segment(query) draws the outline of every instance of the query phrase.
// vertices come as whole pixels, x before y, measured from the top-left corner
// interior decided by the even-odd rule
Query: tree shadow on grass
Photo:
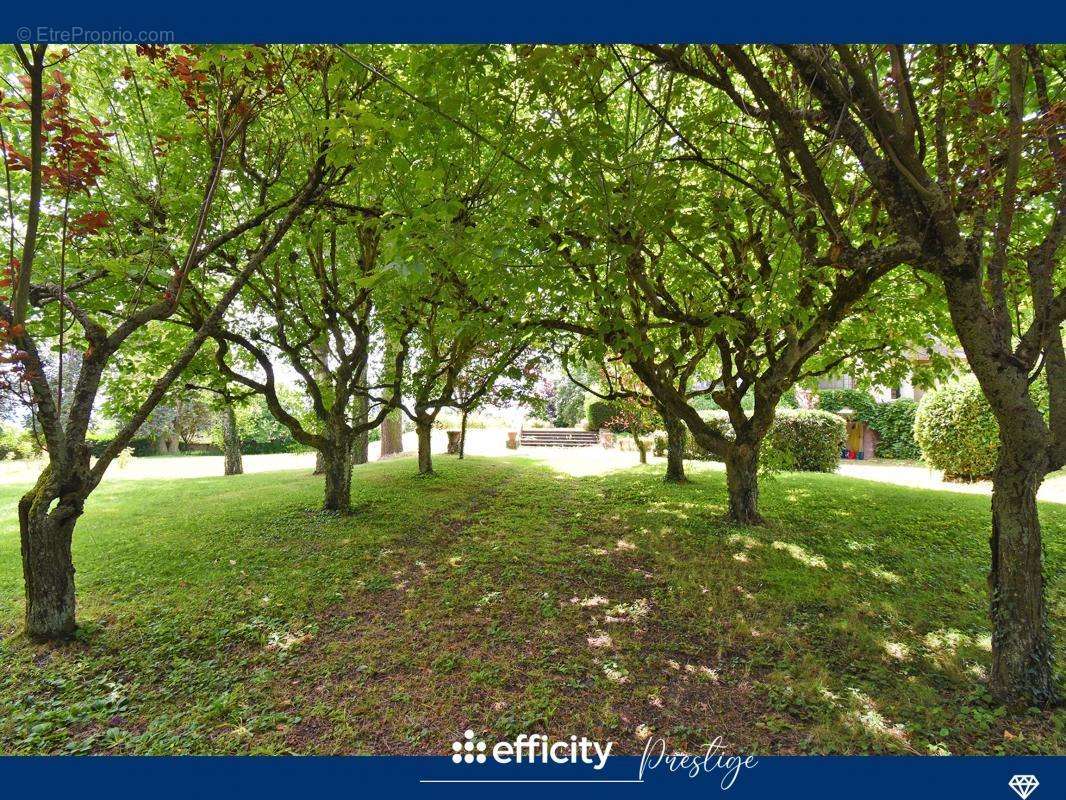
[[[738,752],[1050,752],[1060,748],[1064,716],[1008,716],[992,705],[980,687],[988,662],[985,586],[987,499],[914,490],[823,475],[785,474],[762,485],[765,526],[742,529],[721,524],[725,497],[723,473],[693,465],[690,485],[664,484],[658,466],[576,477],[533,460],[439,459],[440,480],[417,481],[408,458],[358,468],[352,485],[361,514],[338,520],[314,516],[322,480],[295,473],[162,484],[119,485],[87,516],[76,548],[83,617],[99,626],[89,641],[37,663],[33,648],[7,645],[0,655],[10,669],[0,688],[0,745],[15,752],[444,752],[467,726],[500,740],[520,733],[581,734],[616,742],[616,752],[640,752],[649,733],[665,736],[672,747],[694,750],[719,735]],[[1044,506],[1051,617],[1061,654],[1065,510]],[[18,599],[13,550],[2,564],[10,594],[3,625],[15,629]]]

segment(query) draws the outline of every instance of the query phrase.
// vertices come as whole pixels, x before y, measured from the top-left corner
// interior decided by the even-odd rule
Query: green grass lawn
[[[319,513],[321,480],[300,471],[166,482],[128,481],[105,484],[91,499],[74,541],[81,628],[76,642],[60,647],[33,646],[18,635],[23,605],[15,506],[20,487],[0,486],[0,752],[255,752],[444,753],[465,727],[498,739],[535,731],[616,741],[615,752],[638,752],[649,729],[679,749],[694,749],[719,735],[736,752],[1052,753],[1066,751],[1066,712],[1010,714],[990,702],[982,682],[990,657],[986,606],[988,498],[913,490],[826,475],[792,474],[763,482],[764,527],[741,529],[723,526],[723,474],[691,465],[695,482],[681,487],[662,484],[658,466],[577,479],[524,459],[441,459],[438,478],[418,479],[408,458],[357,467],[352,518]],[[1066,662],[1066,505],[1041,508],[1046,538],[1050,610],[1060,664]]]

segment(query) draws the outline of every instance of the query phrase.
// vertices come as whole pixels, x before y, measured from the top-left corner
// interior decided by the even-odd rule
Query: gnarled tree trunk
[[[683,483],[688,481],[684,470],[684,454],[687,436],[687,431],[683,422],[675,415],[661,411],[667,438],[667,445],[666,449],[667,465],[664,481],[676,483]]]
[[[311,348],[315,358],[312,368],[316,384],[320,387],[331,387],[332,383],[327,366],[329,359],[328,339],[326,335],[321,335],[312,343]],[[325,475],[327,468],[326,459],[323,451],[316,451],[316,460],[313,475]]]
[[[369,431],[364,431],[355,436],[352,453],[352,463],[355,465],[364,464],[368,463],[369,444]]]
[[[944,278],[953,325],[999,426],[999,456],[993,476],[991,555],[989,582],[992,641],[991,691],[1002,703],[1049,706],[1057,701],[1051,658],[1051,641],[1047,622],[1042,537],[1035,495],[1048,471],[1058,466],[1050,461],[1051,433],[1043,414],[1032,399],[1029,371],[1006,354],[1010,351],[988,323],[989,315],[984,311],[979,280],[950,277]],[[1061,339],[1052,339],[1046,351],[1045,374],[1050,379],[1052,396],[1061,396],[1057,381],[1063,360]],[[979,274],[979,270],[972,269],[963,275]]]
[[[758,465],[759,443],[737,441],[730,449],[725,458],[727,487],[729,496],[729,519],[739,524],[750,525],[761,524],[763,520],[758,511]]]
[[[156,439],[156,450],[159,455],[174,455],[179,453],[178,437],[176,432],[168,429],[157,434]]]
[[[994,695],[1006,702],[1027,705],[1048,705],[1056,699],[1047,613],[1041,532],[1036,501],[1036,495],[1045,473],[1043,459],[1036,453],[1009,445],[1001,434],[999,461],[993,477],[991,554],[992,560],[989,583],[993,637],[993,654],[990,687]]]
[[[243,474],[243,463],[236,414],[232,404],[227,403],[223,413],[222,426],[224,455],[225,459],[224,472],[225,476]]]
[[[351,509],[351,472],[352,466],[350,441],[339,442],[322,451],[325,482],[323,509],[329,511],[335,511],[344,514],[349,513]]]
[[[22,560],[25,583],[25,622],[27,635],[32,639],[42,641],[68,638],[75,631],[75,600],[74,569],[71,552],[73,530],[83,508],[83,498],[77,495],[59,498],[59,480],[53,480],[53,470],[50,466],[45,468],[36,486],[22,497],[19,504],[19,516]],[[55,507],[48,510],[54,501]]]
[[[418,444],[418,465],[419,475],[427,476],[433,474],[431,447],[431,440],[432,422],[419,421],[416,425]]]

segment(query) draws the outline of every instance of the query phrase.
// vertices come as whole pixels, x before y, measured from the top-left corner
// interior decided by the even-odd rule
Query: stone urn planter
[[[518,449],[518,431],[508,431],[506,445],[508,449]]]

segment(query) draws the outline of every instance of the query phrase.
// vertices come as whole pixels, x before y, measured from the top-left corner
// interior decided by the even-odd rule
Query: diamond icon
[[[1035,775],[1027,774],[1019,774],[1014,776],[1009,780],[1008,784],[1022,800],[1026,800],[1040,784]]]

